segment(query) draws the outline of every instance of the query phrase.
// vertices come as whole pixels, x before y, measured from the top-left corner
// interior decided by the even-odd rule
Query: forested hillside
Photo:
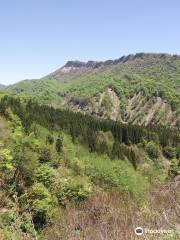
[[[86,239],[120,239],[126,240],[135,239],[134,229],[138,226],[146,226],[153,229],[172,229],[171,235],[157,235],[156,239],[178,239],[178,213],[180,158],[180,137],[179,132],[176,128],[157,126],[152,124],[145,127],[122,123],[111,120],[97,118],[79,113],[75,113],[41,104],[35,100],[6,95],[1,97],[0,106],[0,193],[1,200],[0,209],[0,239],[51,239],[55,240]],[[149,239],[154,239],[150,234]]]
[[[50,240],[79,240],[83,239],[88,240],[104,239],[109,240],[136,240],[134,230],[138,225],[152,229],[162,229],[171,230],[171,234],[165,235],[147,235],[148,239],[170,240],[179,239],[179,219],[180,155],[180,56],[164,54],[147,54],[141,53],[103,62],[90,61],[86,63],[78,61],[69,61],[63,67],[39,80],[25,80],[10,86],[0,86],[0,239],[7,240]]]
[[[125,56],[115,60],[110,60],[103,62],[90,61],[86,63],[77,61],[70,61],[64,66],[53,73],[39,80],[26,80],[10,86],[6,87],[6,91],[13,94],[17,94],[23,97],[32,97],[41,102],[60,108],[64,108],[72,110],[76,112],[81,112],[108,119],[117,120],[126,123],[130,123],[147,126],[152,123],[163,125],[170,125],[179,128],[180,118],[179,110],[180,108],[180,56],[176,55],[162,54],[152,54],[138,53],[140,54]]]

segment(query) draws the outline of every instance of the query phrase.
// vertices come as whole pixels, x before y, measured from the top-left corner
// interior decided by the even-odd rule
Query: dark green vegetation
[[[91,62],[86,63],[78,62],[69,62],[62,68],[40,80],[27,81],[23,81],[6,88],[9,93],[20,95],[22,97],[32,97],[41,102],[53,105],[53,106],[67,108],[74,111],[79,111],[102,117],[145,126],[152,123],[163,125],[171,125],[179,128],[180,118],[179,110],[180,108],[180,56],[164,54],[149,54],[139,53],[141,54],[131,55],[113,61],[99,62]]]
[[[165,222],[163,212],[170,218],[165,227],[174,229],[173,236],[163,239],[179,239],[175,232],[177,223],[176,206],[178,195],[177,182],[171,179],[178,178],[180,166],[180,136],[177,129],[152,125],[145,127],[124,124],[110,120],[105,120],[82,114],[58,109],[45,105],[39,105],[36,101],[5,96],[0,101],[0,190],[1,201],[0,208],[0,239],[7,239],[87,239],[134,239],[134,226],[145,223],[153,228],[161,227]],[[165,181],[168,181],[164,187],[171,190],[165,192],[165,198],[161,198],[161,196],[150,191],[155,188],[160,192]],[[174,215],[169,217],[169,209],[173,210]],[[146,203],[148,198],[150,204]]]

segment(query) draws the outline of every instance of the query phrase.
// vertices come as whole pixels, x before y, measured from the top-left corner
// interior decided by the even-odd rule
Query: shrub
[[[27,219],[24,215],[21,219],[21,222],[20,227],[23,232],[28,233],[34,235],[34,231],[33,227],[32,222],[28,217]]]
[[[172,147],[168,146],[166,146],[165,148],[164,146],[163,152],[166,158],[171,159],[175,157],[176,155],[176,149]]]
[[[56,141],[56,150],[59,154],[60,153],[62,152],[63,144],[63,137],[60,135],[59,135]]]
[[[4,148],[4,144],[0,142],[0,170],[7,171],[9,171],[13,169],[14,168],[13,163],[13,158],[9,149]]]
[[[30,209],[33,214],[33,221],[37,230],[41,228],[46,224],[47,220],[51,218],[53,216],[55,208],[55,202],[53,198],[47,188],[41,183],[36,183],[36,184],[32,186],[29,190],[28,194],[30,206]]]
[[[76,157],[71,157],[70,159],[66,159],[66,164],[69,168],[73,170],[76,175],[83,175],[85,170],[85,166],[83,162],[81,161]]]
[[[34,174],[36,167],[37,169],[38,163],[38,162],[36,154],[35,154],[27,149],[26,148],[26,152],[23,152],[15,153],[14,157],[13,161],[14,160],[16,167],[21,177],[24,181],[27,187],[33,184],[34,178]],[[15,177],[17,184],[18,182],[18,176],[17,178]]]
[[[16,218],[14,213],[12,212],[7,212],[5,213],[1,216],[1,217],[3,225],[7,227],[11,226],[15,221],[15,217]]]
[[[149,157],[154,158],[158,158],[160,153],[159,148],[159,146],[157,145],[158,144],[152,141],[151,141],[149,142],[148,142],[146,146],[146,150],[149,156]]]
[[[58,200],[60,204],[64,205],[69,201],[79,202],[86,199],[93,190],[91,183],[90,184],[87,180],[77,177],[73,179],[72,179],[69,181],[62,184],[58,190],[57,195]]]
[[[169,170],[169,176],[174,177],[180,174],[180,159],[173,159],[171,162]]]
[[[50,149],[46,148],[48,147],[44,147],[40,149],[39,161],[42,163],[46,163],[50,161],[51,161],[52,157],[51,158],[51,153]]]
[[[51,146],[54,142],[54,137],[53,136],[49,134],[50,135],[47,135],[46,139],[46,143],[49,143]]]
[[[51,167],[45,164],[42,164],[41,166],[36,169],[35,174],[35,178],[36,178],[38,182],[42,182],[46,187],[49,187],[52,183],[54,179],[55,175],[55,170]]]

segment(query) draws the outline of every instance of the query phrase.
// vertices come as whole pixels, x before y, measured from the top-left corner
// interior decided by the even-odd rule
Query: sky
[[[25,79],[36,79],[44,76],[62,66],[69,60],[79,60],[83,61],[92,60],[103,60],[119,58],[120,56],[141,52],[154,52],[163,53],[180,54],[180,0],[5,0],[7,1],[0,0],[0,84],[10,84]]]

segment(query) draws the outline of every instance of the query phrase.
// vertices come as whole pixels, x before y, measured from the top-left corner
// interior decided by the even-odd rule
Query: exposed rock
[[[132,123],[146,126],[151,123],[168,124],[170,121],[172,126],[176,126],[176,121],[173,121],[176,113],[172,111],[171,106],[164,100],[160,97],[154,97],[148,100],[146,100],[142,92],[137,93],[127,99],[127,103],[123,112],[121,102],[118,96],[114,90],[108,87],[104,92],[97,96],[85,101],[81,100],[77,101],[67,99],[63,102],[64,106],[68,106],[68,109],[73,110],[71,111],[86,113],[103,118],[106,118],[114,120],[118,120],[124,123]]]
[[[73,111],[78,112],[88,113],[99,117],[108,118],[115,120],[119,119],[120,115],[120,101],[116,93],[111,88],[107,88],[105,91],[98,96],[95,97],[86,102],[81,101],[79,102],[75,102],[72,100],[70,100],[68,104],[66,103],[63,104],[70,106],[68,108]]]
[[[132,54],[125,56],[123,56],[119,58],[114,60],[98,61],[91,61],[85,62],[76,60],[74,61],[68,61],[65,65],[54,72],[44,77],[45,78],[56,77],[56,75],[63,74],[71,72],[73,72],[81,70],[96,69],[102,67],[110,66],[111,65],[115,65],[119,63],[125,63],[128,61],[132,61],[135,59],[139,58],[141,59],[147,57],[148,57],[167,58],[165,57],[169,55],[167,54],[163,54],[145,53],[138,53],[136,54]],[[176,55],[173,55],[174,58],[179,58],[180,56]]]

